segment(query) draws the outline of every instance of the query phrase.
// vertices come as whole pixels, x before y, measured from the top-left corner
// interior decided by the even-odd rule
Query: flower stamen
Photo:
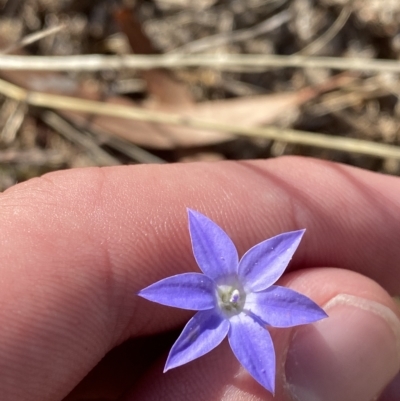
[[[240,293],[238,289],[234,289],[231,295],[229,302],[233,304],[237,304],[240,299]]]
[[[246,295],[242,289],[238,288],[238,286],[225,285],[221,285],[217,287],[217,295],[218,305],[221,311],[228,317],[236,315],[242,312],[244,306]]]

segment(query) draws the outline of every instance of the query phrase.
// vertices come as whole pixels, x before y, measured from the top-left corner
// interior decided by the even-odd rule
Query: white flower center
[[[240,286],[233,285],[218,285],[217,288],[217,298],[220,309],[227,317],[230,317],[239,314],[243,309],[245,302],[246,295],[244,291]]]

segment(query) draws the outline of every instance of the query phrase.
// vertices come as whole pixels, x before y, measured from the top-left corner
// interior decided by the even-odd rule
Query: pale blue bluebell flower
[[[276,361],[273,343],[268,330],[268,326],[285,328],[314,322],[327,317],[326,313],[315,303],[307,297],[292,290],[274,284],[282,275],[298,246],[305,230],[292,231],[281,234],[257,244],[244,254],[240,261],[234,243],[221,228],[207,217],[195,211],[189,210],[189,228],[194,255],[198,265],[203,273],[188,273],[176,275],[162,280],[140,291],[138,295],[151,301],[174,307],[198,311],[185,327],[170,351],[164,371],[183,365],[207,353],[219,345],[226,336],[236,357],[253,378],[274,394]]]

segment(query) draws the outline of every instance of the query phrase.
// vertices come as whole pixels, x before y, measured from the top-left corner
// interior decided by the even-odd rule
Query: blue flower
[[[244,254],[240,261],[235,247],[232,241],[222,229],[207,217],[189,209],[189,227],[194,255],[198,265],[204,274],[196,273],[179,274],[159,281],[140,291],[138,295],[148,300],[169,306],[198,311],[185,327],[170,351],[164,371],[183,365],[207,353],[219,345],[226,336],[236,357],[253,378],[273,394],[275,386],[275,355],[273,343],[267,326],[284,328],[314,322],[328,316],[316,303],[305,296],[285,287],[273,285],[282,275],[298,246],[305,230],[301,230],[284,233],[259,243]]]

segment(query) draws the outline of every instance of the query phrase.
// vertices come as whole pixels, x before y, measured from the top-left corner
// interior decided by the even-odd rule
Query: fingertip
[[[296,401],[307,401],[311,399],[322,399],[328,401],[369,401],[378,395],[399,369],[399,351],[400,325],[395,306],[389,294],[373,280],[356,273],[340,269],[323,268],[291,273],[282,279],[282,283],[297,291],[305,293],[322,306],[328,317],[311,325],[301,326],[293,330],[291,338],[286,346],[285,368],[282,372],[284,390]]]
[[[400,324],[394,313],[386,306],[364,298],[342,294],[332,299],[326,307],[329,312],[329,318],[309,326],[305,326],[296,330],[290,344],[285,365],[286,382],[288,391],[296,401],[307,401],[311,399],[320,399],[326,401],[368,401],[377,396],[398,371],[399,367],[399,353],[398,344],[400,337]]]

